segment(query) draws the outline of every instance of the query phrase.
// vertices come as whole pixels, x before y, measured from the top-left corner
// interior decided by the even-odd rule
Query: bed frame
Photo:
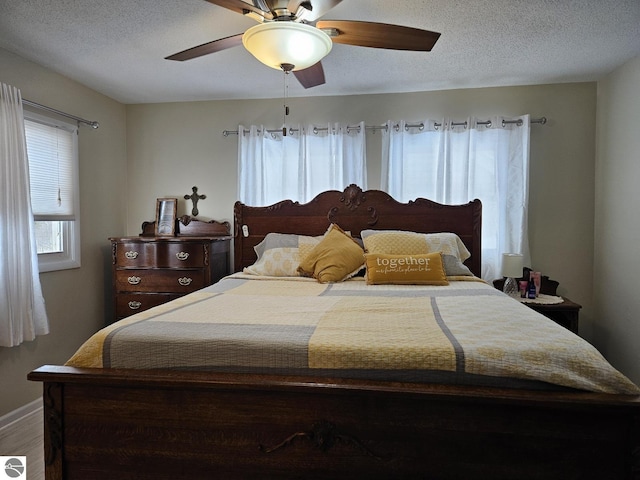
[[[202,479],[267,478],[337,479],[371,478],[486,479],[640,479],[640,397],[576,392],[553,392],[323,378],[198,372],[83,369],[48,365],[31,372],[28,379],[44,383],[46,479]],[[321,235],[332,221],[356,235],[364,228],[405,229],[423,232],[453,231],[460,236],[473,254],[468,265],[477,274],[480,270],[481,205],[478,201],[462,206],[443,206],[421,199],[403,205],[381,191],[364,191],[352,184],[342,192],[330,190],[304,205],[288,201],[260,209],[235,203],[235,267],[237,271],[255,260],[254,247],[268,231]]]

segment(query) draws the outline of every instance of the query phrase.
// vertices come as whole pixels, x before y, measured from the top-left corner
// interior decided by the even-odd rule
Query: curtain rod
[[[520,127],[523,123],[521,119],[515,120],[506,120],[502,119],[502,125],[503,127],[508,124],[516,124]],[[374,132],[378,130],[387,130],[388,126],[384,125],[379,126],[365,126],[365,130],[372,131]],[[531,119],[529,123],[536,124],[540,124],[544,125],[547,121],[546,117],[543,117],[535,119]],[[416,124],[407,124],[404,128],[419,128],[421,131],[424,127],[424,123]],[[231,135],[238,135],[238,130],[233,131],[231,130],[224,130],[222,133],[224,137]],[[463,122],[450,122],[451,127],[460,126],[467,127],[467,121]],[[482,125],[491,126],[492,122],[489,120],[485,121],[479,121],[475,124]],[[314,127],[314,133],[328,130],[328,127]],[[278,129],[274,130],[267,130],[268,133],[277,133],[282,132],[282,129]],[[358,126],[348,126],[347,131],[361,128]],[[434,123],[436,129],[443,125],[439,123]],[[288,130],[292,133],[299,131],[292,128]]]
[[[22,103],[29,106],[39,109],[44,110],[75,120],[79,123],[83,123],[95,129],[99,128],[99,123],[96,121],[90,121],[74,115],[66,113],[56,109],[43,105],[31,101],[23,98]]]

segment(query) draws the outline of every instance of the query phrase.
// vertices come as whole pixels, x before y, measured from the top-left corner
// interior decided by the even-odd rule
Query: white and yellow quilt
[[[453,281],[447,286],[389,285],[368,285],[360,278],[332,284],[321,284],[309,278],[268,278],[237,273],[207,288],[120,321],[102,330],[89,339],[66,364],[71,366],[101,368],[178,369],[311,375],[419,382],[432,382],[530,388],[550,388],[561,387],[607,393],[638,394],[640,389],[610,365],[593,346],[567,330],[481,281]]]

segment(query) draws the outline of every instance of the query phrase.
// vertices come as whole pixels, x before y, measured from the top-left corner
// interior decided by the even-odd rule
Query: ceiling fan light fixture
[[[275,69],[281,70],[281,64],[294,64],[294,71],[308,68],[316,64],[330,52],[332,47],[332,40],[327,34],[317,28],[310,25],[288,21],[274,21],[276,22],[263,23],[250,28],[245,32],[242,38],[243,45],[255,58],[264,64]]]

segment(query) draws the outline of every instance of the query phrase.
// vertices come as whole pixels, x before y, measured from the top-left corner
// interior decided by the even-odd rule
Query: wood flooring
[[[0,456],[14,455],[27,457],[27,480],[44,480],[43,412],[41,400],[36,400],[0,418]]]

